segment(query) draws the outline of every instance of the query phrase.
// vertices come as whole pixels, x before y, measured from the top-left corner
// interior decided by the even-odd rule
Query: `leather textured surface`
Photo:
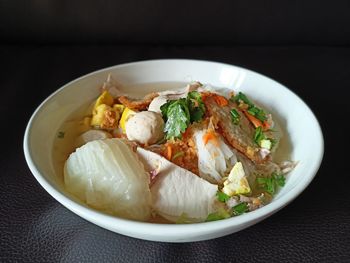
[[[348,157],[349,137],[349,96],[347,92],[350,86],[350,48],[312,47],[237,47],[219,46],[215,47],[155,46],[93,46],[63,46],[45,45],[11,46],[1,45],[0,50],[1,87],[0,118],[1,122],[0,195],[0,262],[350,262],[350,202]],[[308,103],[321,123],[325,139],[325,156],[321,167],[313,182],[295,201],[271,217],[247,229],[225,237],[207,241],[181,244],[172,244],[144,241],[116,234],[89,223],[71,212],[57,202],[38,184],[25,163],[22,148],[22,142],[25,126],[31,115],[40,102],[62,85],[79,76],[104,67],[126,62],[157,58],[194,58],[220,61],[246,67],[264,74],[286,85]]]

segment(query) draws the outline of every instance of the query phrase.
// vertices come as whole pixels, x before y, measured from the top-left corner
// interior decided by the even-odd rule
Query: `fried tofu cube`
[[[114,104],[113,106],[113,110],[117,111],[121,114],[122,114],[125,108],[125,106],[121,104]]]
[[[251,192],[251,189],[248,182],[246,176],[245,178],[245,173],[241,162],[237,162],[232,169],[226,181],[224,181],[224,186],[222,190],[224,193],[230,196],[241,194],[247,194]]]
[[[110,106],[112,106],[114,102],[114,98],[111,96],[107,90],[105,90],[97,99],[94,107],[93,112],[94,113],[97,107],[103,104]]]
[[[115,111],[111,106],[105,104],[101,104],[95,108],[91,121],[91,126],[98,127],[102,129],[113,129],[117,128],[120,115],[119,111]]]

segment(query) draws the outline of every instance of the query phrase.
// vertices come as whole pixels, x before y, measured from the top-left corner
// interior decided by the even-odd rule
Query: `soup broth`
[[[53,156],[54,168],[56,173],[63,182],[63,171],[65,163],[71,153],[74,152],[77,147],[76,142],[77,137],[91,128],[86,125],[83,120],[85,116],[91,115],[91,111],[95,102],[95,100],[82,105],[64,121],[58,131],[54,143],[52,155]],[[133,97],[141,97],[151,92],[177,89],[186,86],[186,83],[176,82],[162,82],[160,83],[153,83],[141,84],[130,86],[125,86],[120,90],[126,93],[129,89],[139,91],[137,92],[127,94]],[[279,146],[273,156],[274,162],[279,162],[283,160],[289,160],[291,156],[290,155],[292,149],[289,137],[287,131],[283,128],[287,126],[273,109],[269,112],[274,116],[274,120],[282,125],[279,126],[283,135],[280,141]],[[148,221],[152,223],[172,223],[159,215],[155,215]],[[257,196],[262,192],[258,190],[257,191],[253,185],[251,196]]]

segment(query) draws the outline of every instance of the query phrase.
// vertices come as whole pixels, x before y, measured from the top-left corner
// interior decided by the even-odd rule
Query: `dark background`
[[[350,1],[234,1],[164,1],[158,0],[136,1],[8,1],[0,0],[0,67],[2,140],[0,158],[0,262],[253,262],[350,262],[350,211],[348,155],[349,143],[349,124],[350,50]],[[31,174],[24,160],[22,143],[25,126],[31,115],[40,102],[66,82],[97,69],[126,62],[159,58],[183,58],[213,60],[245,67],[260,72],[286,85],[308,103],[320,121],[325,139],[325,154],[321,168],[311,185],[292,203],[278,213],[258,224],[235,234],[209,241],[183,244],[171,244],[143,241],[115,234],[87,222],[66,209],[46,193]]]

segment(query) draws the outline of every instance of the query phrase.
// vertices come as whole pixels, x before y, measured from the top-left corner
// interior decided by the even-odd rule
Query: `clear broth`
[[[64,177],[63,175],[64,165],[70,154],[75,151],[76,147],[75,141],[78,136],[88,130],[90,129],[81,123],[83,118],[91,115],[92,108],[96,100],[83,104],[63,121],[58,131],[54,141],[52,154],[53,166],[57,175],[58,175],[63,184]],[[141,97],[151,92],[169,90],[175,90],[185,86],[188,83],[180,82],[159,82],[155,83],[149,83],[126,86],[121,87],[121,91],[127,93],[132,97]],[[270,111],[277,123],[283,124],[279,127],[283,135],[280,141],[278,148],[273,156],[274,161],[278,163],[284,160],[290,160],[290,155],[292,148],[289,136],[284,128],[286,123],[272,110]],[[153,223],[168,224],[173,223],[158,215],[154,215],[148,222]],[[128,90],[135,90],[131,94]],[[65,136],[58,136],[63,132]]]

